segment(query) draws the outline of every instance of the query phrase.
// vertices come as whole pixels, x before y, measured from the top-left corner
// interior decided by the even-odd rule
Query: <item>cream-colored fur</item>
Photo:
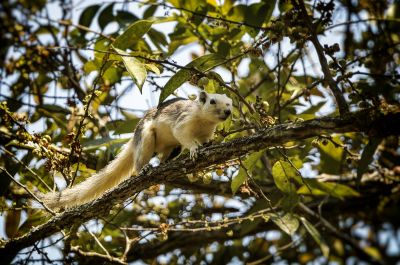
[[[211,139],[214,133],[217,124],[225,120],[230,116],[232,107],[232,100],[225,95],[201,93],[196,101],[181,99],[175,99],[162,103],[156,108],[150,109],[136,127],[133,138],[126,144],[118,156],[108,165],[98,173],[75,186],[57,193],[53,193],[45,194],[42,198],[45,203],[52,208],[70,207],[87,202],[102,195],[105,191],[114,187],[124,180],[132,175],[137,174],[150,160],[154,154],[157,154],[161,163],[168,159],[175,148],[180,146],[190,151],[190,157],[195,160],[198,147]]]
[[[135,173],[134,163],[132,161],[134,156],[133,139],[131,139],[124,147],[123,149],[114,160],[103,169],[83,182],[76,185],[71,188],[66,189],[60,192],[56,192],[48,193],[41,197],[42,201],[50,208],[57,209],[64,207],[69,207],[81,204],[89,201],[100,196],[111,187],[118,185],[122,181]]]

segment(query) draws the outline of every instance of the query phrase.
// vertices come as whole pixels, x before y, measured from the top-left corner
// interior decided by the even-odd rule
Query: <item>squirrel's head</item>
[[[207,115],[207,118],[217,122],[225,121],[232,113],[232,100],[224,94],[209,94],[201,90],[198,100],[202,106],[203,114]]]

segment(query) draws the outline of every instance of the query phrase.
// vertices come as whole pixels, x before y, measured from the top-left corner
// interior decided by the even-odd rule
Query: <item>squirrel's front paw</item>
[[[198,146],[194,146],[190,148],[190,157],[193,161],[194,160],[197,158],[198,154]]]

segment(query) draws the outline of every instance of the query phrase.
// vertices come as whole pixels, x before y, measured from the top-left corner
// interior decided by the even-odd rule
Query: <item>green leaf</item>
[[[95,58],[94,60],[98,67],[98,69],[102,68],[102,66],[104,63],[103,59],[106,54],[108,53],[111,42],[110,40],[103,38],[101,38],[97,40],[94,47],[95,51],[94,52]],[[113,54],[108,54],[108,59],[111,61],[111,56],[112,58]],[[112,62],[107,62],[107,63],[111,63]]]
[[[231,47],[229,43],[229,42],[221,40],[218,43],[217,49],[217,53],[221,55],[223,57],[227,57],[229,54],[229,50],[230,52]]]
[[[286,193],[290,193],[295,191],[296,190],[294,186],[291,182],[291,178],[295,178],[294,179],[298,178],[297,172],[295,168],[293,168],[291,164],[289,162],[285,161],[278,161],[273,165],[272,172],[274,180],[274,181],[276,185],[282,192]]]
[[[143,18],[146,19],[152,16],[153,16],[156,11],[158,7],[158,5],[151,5],[144,11],[143,16]]]
[[[293,8],[293,6],[290,0],[279,0],[279,9],[281,13],[286,12]]]
[[[117,127],[114,132],[113,135],[129,133],[131,133],[135,130],[136,126],[140,119],[136,119],[134,120],[130,120],[120,121],[117,125]]]
[[[38,106],[38,108],[44,109],[54,113],[58,113],[69,114],[71,113],[69,109],[64,108],[58,105],[47,104],[43,104],[43,105]]]
[[[260,224],[266,222],[265,219],[257,218],[253,220],[246,220],[241,223],[240,228],[240,234],[243,236],[247,235],[252,231],[253,231],[258,228]]]
[[[108,68],[107,67],[102,76],[102,78],[105,84],[110,85],[114,84],[119,81],[120,81],[122,73],[121,69],[114,66]]]
[[[114,47],[124,50],[128,48],[132,48],[137,41],[143,37],[143,35],[147,33],[151,27],[153,23],[153,21],[145,20],[139,20],[130,25],[121,35],[117,37],[113,44]]]
[[[145,68],[153,72],[158,75],[160,75],[160,69],[154,64],[145,64]]]
[[[246,181],[247,177],[247,175],[244,168],[241,167],[238,174],[232,179],[231,186],[232,193],[234,194],[236,193],[238,188]],[[257,162],[260,158],[263,155],[264,151],[261,151],[253,153],[247,157],[245,161],[243,161],[243,164],[249,173],[250,175]]]
[[[195,6],[196,4],[195,10],[194,10],[196,14],[200,14],[202,15],[193,16],[191,22],[192,23],[197,27],[203,22],[205,18],[204,16],[207,14],[208,10],[207,5],[203,5],[196,3]],[[190,2],[192,1],[188,1],[186,2]],[[203,3],[205,4],[204,1]]]
[[[170,54],[173,54],[180,46],[188,44],[194,42],[198,40],[198,37],[194,36],[189,36],[187,37],[181,38],[174,40],[173,39],[169,45],[168,49],[168,53]]]
[[[88,6],[81,14],[79,18],[79,24],[88,27],[90,27],[92,21],[100,7],[100,5],[90,5],[92,6]],[[81,33],[86,33],[86,31],[81,30],[80,29]]]
[[[262,151],[255,152],[248,156],[244,162],[243,163],[244,165],[248,170],[250,172],[252,171],[256,164],[260,159],[264,153],[263,149]]]
[[[319,196],[323,196],[330,195],[340,199],[343,199],[347,197],[357,197],[361,195],[356,191],[350,187],[342,184],[336,183],[325,182],[321,182],[315,179],[304,179],[305,185],[304,185],[298,189],[297,193],[300,194]]]
[[[164,34],[163,33],[152,28],[148,32],[148,36],[149,36],[151,40],[158,49],[162,51],[161,46],[167,46],[168,44],[168,42]]]
[[[192,71],[185,69],[180,69],[175,75],[171,77],[164,87],[160,95],[159,104],[161,103],[178,88],[184,83],[189,80],[192,75]],[[205,72],[209,70],[222,63],[225,60],[217,54],[208,54],[197,58],[185,66],[187,68],[194,68],[201,72]]]
[[[99,68],[98,64],[97,64],[96,60],[90,60],[88,61],[84,64],[83,69],[87,75],[93,71],[97,71]]]
[[[266,23],[270,20],[276,1],[268,0],[270,1],[265,1],[260,3],[256,3],[249,6],[247,8],[245,11],[245,21],[249,24],[255,26],[260,26],[264,23]]]
[[[321,161],[319,165],[320,167],[320,171],[324,173],[337,175],[335,174],[340,174],[343,155],[343,148],[339,147],[336,147],[332,142],[328,141],[326,145],[322,144],[319,145],[320,153],[321,157],[320,158]],[[332,138],[336,142],[341,143],[339,136],[336,136]]]
[[[21,210],[8,210],[6,215],[5,224],[5,230],[7,237],[12,238],[15,236],[19,226],[21,215]]]
[[[131,112],[125,110],[121,110],[121,114],[125,117],[126,120],[133,120],[140,119],[137,115]]]
[[[114,145],[121,145],[129,141],[129,138],[125,139],[121,138],[114,139],[106,137],[107,138],[102,138],[98,139],[85,141],[82,143],[83,147],[83,151],[91,151],[99,149],[101,147],[108,147],[108,148]],[[136,125],[137,123],[131,121],[131,123],[135,124]]]
[[[53,119],[56,124],[61,128],[66,129],[65,115],[53,112],[53,111],[42,108],[37,108],[36,110],[40,115],[48,117]]]
[[[288,193],[285,197],[284,195],[279,202],[279,203],[283,210],[287,212],[291,212],[298,203],[299,201],[299,195],[295,192],[290,192],[292,193]]]
[[[115,20],[115,16],[113,14],[114,3],[112,3],[110,4],[100,12],[98,19],[98,23],[102,31],[103,29],[111,22]]]
[[[134,57],[120,49],[113,47],[114,50],[120,54],[121,58],[122,59],[127,70],[131,76],[135,81],[135,82],[142,93],[142,88],[147,76],[146,66],[140,61]],[[126,55],[128,56],[123,56]]]
[[[13,160],[12,160],[10,156],[9,158],[3,157],[2,159],[3,163],[2,167],[3,166],[8,169],[9,172],[7,172],[13,176],[20,170],[21,166],[22,165],[18,164]],[[5,193],[8,189],[11,182],[11,178],[9,178],[7,173],[5,171],[1,170],[0,171],[0,196],[4,196]]]
[[[116,20],[121,28],[125,28],[125,27],[133,22],[138,21],[139,19],[139,18],[130,12],[129,12],[122,10],[117,10]]]
[[[245,14],[247,6],[245,5],[234,5],[229,11],[227,15],[228,15],[228,19],[237,22],[241,22],[245,21]]]
[[[238,22],[243,22],[243,21],[247,24],[251,26],[259,27],[263,25],[263,23],[268,23],[271,17],[276,4],[276,0],[268,0],[270,1],[265,1],[247,6],[248,5],[236,5],[231,8],[228,14],[228,19]],[[248,32],[253,38],[258,34],[259,30],[254,28],[249,28]]]
[[[382,260],[382,256],[379,250],[375,247],[369,246],[365,246],[363,249],[367,254],[376,260]]]
[[[204,90],[209,93],[217,93],[217,91],[219,87],[219,83],[215,80],[209,80],[209,82],[204,86]]]
[[[231,186],[232,194],[235,194],[240,186],[244,183],[247,178],[247,175],[245,171],[241,166],[238,173],[235,177],[234,176],[231,182]]]
[[[316,115],[314,114],[319,111],[326,103],[326,101],[322,101],[318,103],[309,107],[309,108],[299,114],[312,114]]]
[[[292,237],[297,230],[299,226],[299,222],[297,218],[293,215],[289,213],[283,216],[280,216],[276,214],[272,213],[270,213],[271,220],[283,231]]]
[[[18,231],[17,236],[21,236],[30,231],[31,228],[45,222],[46,220],[50,218],[50,215],[46,215],[44,211],[42,210],[36,210],[34,211],[29,213],[28,218],[22,224],[19,228]]]
[[[308,232],[313,238],[320,247],[322,252],[322,253],[326,258],[329,257],[329,248],[327,244],[324,241],[317,229],[307,220],[303,217],[300,217],[300,219],[304,226]]]
[[[382,141],[382,138],[371,138],[368,143],[365,147],[362,153],[361,158],[358,164],[357,173],[357,183],[360,183],[362,176],[367,170],[369,165],[372,161],[373,159],[373,155],[374,155],[377,148]]]
[[[59,33],[59,29],[55,27],[50,25],[46,25],[45,27],[40,27],[36,30],[32,32],[36,35],[47,34],[53,34],[55,35]]]

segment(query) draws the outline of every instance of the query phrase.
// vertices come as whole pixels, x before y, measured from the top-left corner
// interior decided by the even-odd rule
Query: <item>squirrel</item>
[[[211,94],[201,91],[196,100],[192,100],[181,98],[175,98],[161,103],[158,107],[150,109],[138,123],[131,138],[123,147],[121,152],[103,169],[83,182],[59,192],[52,192],[40,196],[43,202],[50,208],[57,209],[73,207],[90,201],[100,196],[106,191],[116,186],[121,182],[133,175],[137,175],[156,153],[161,163],[165,162],[176,148],[181,147],[182,151],[188,148],[191,160],[196,158],[198,147],[211,139],[218,124],[224,121],[232,114],[232,100],[224,94]]]

